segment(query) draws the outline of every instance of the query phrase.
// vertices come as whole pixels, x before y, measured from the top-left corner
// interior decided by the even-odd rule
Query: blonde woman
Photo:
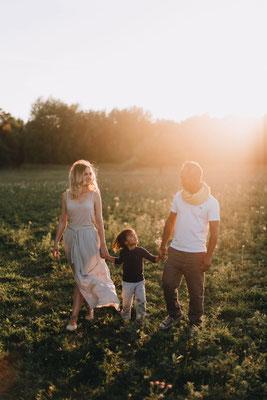
[[[92,320],[94,316],[94,307],[114,306],[119,311],[119,302],[114,285],[110,277],[110,273],[104,259],[109,254],[106,246],[102,214],[101,196],[98,188],[94,170],[90,162],[83,160],[79,160],[74,163],[71,168],[69,174],[69,189],[62,196],[62,209],[55,240],[53,254],[57,260],[59,257],[59,242],[64,232],[64,237],[63,242],[66,255],[73,272],[75,283],[72,314],[66,329],[72,331],[77,330],[77,321],[79,312],[82,304],[84,298],[87,304],[87,313],[85,319]]]

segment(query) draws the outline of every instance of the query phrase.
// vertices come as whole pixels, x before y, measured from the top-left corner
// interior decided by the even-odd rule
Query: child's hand
[[[158,256],[160,255],[156,256],[155,261],[157,263],[162,259]]]
[[[115,263],[115,257],[109,255],[109,254],[106,256],[106,260],[111,261],[109,262]]]

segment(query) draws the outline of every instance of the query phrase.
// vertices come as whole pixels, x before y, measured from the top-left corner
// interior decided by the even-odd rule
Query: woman
[[[114,285],[110,277],[110,273],[104,259],[109,254],[106,246],[102,214],[101,196],[98,188],[94,171],[90,162],[83,160],[79,160],[74,163],[70,170],[69,177],[70,187],[62,196],[62,209],[56,235],[53,253],[55,258],[59,259],[59,242],[64,232],[64,237],[63,242],[66,255],[73,272],[75,281],[72,315],[66,329],[72,331],[77,330],[77,321],[79,312],[84,298],[87,304],[87,313],[85,318],[89,320],[93,319],[93,311],[95,307],[113,306],[119,311],[119,302]]]

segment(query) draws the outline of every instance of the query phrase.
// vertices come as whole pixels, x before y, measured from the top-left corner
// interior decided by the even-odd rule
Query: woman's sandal
[[[87,308],[87,312],[85,316],[85,319],[89,321],[92,321],[94,318],[94,310],[90,308],[91,309]]]
[[[78,316],[71,316],[69,323],[66,327],[66,330],[71,331],[75,331],[77,328],[77,322]]]

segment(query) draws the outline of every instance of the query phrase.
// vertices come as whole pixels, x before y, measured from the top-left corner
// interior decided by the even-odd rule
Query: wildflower
[[[149,382],[150,386],[154,386],[154,382],[152,381]]]
[[[168,384],[167,387],[167,389],[172,389],[172,384]]]

